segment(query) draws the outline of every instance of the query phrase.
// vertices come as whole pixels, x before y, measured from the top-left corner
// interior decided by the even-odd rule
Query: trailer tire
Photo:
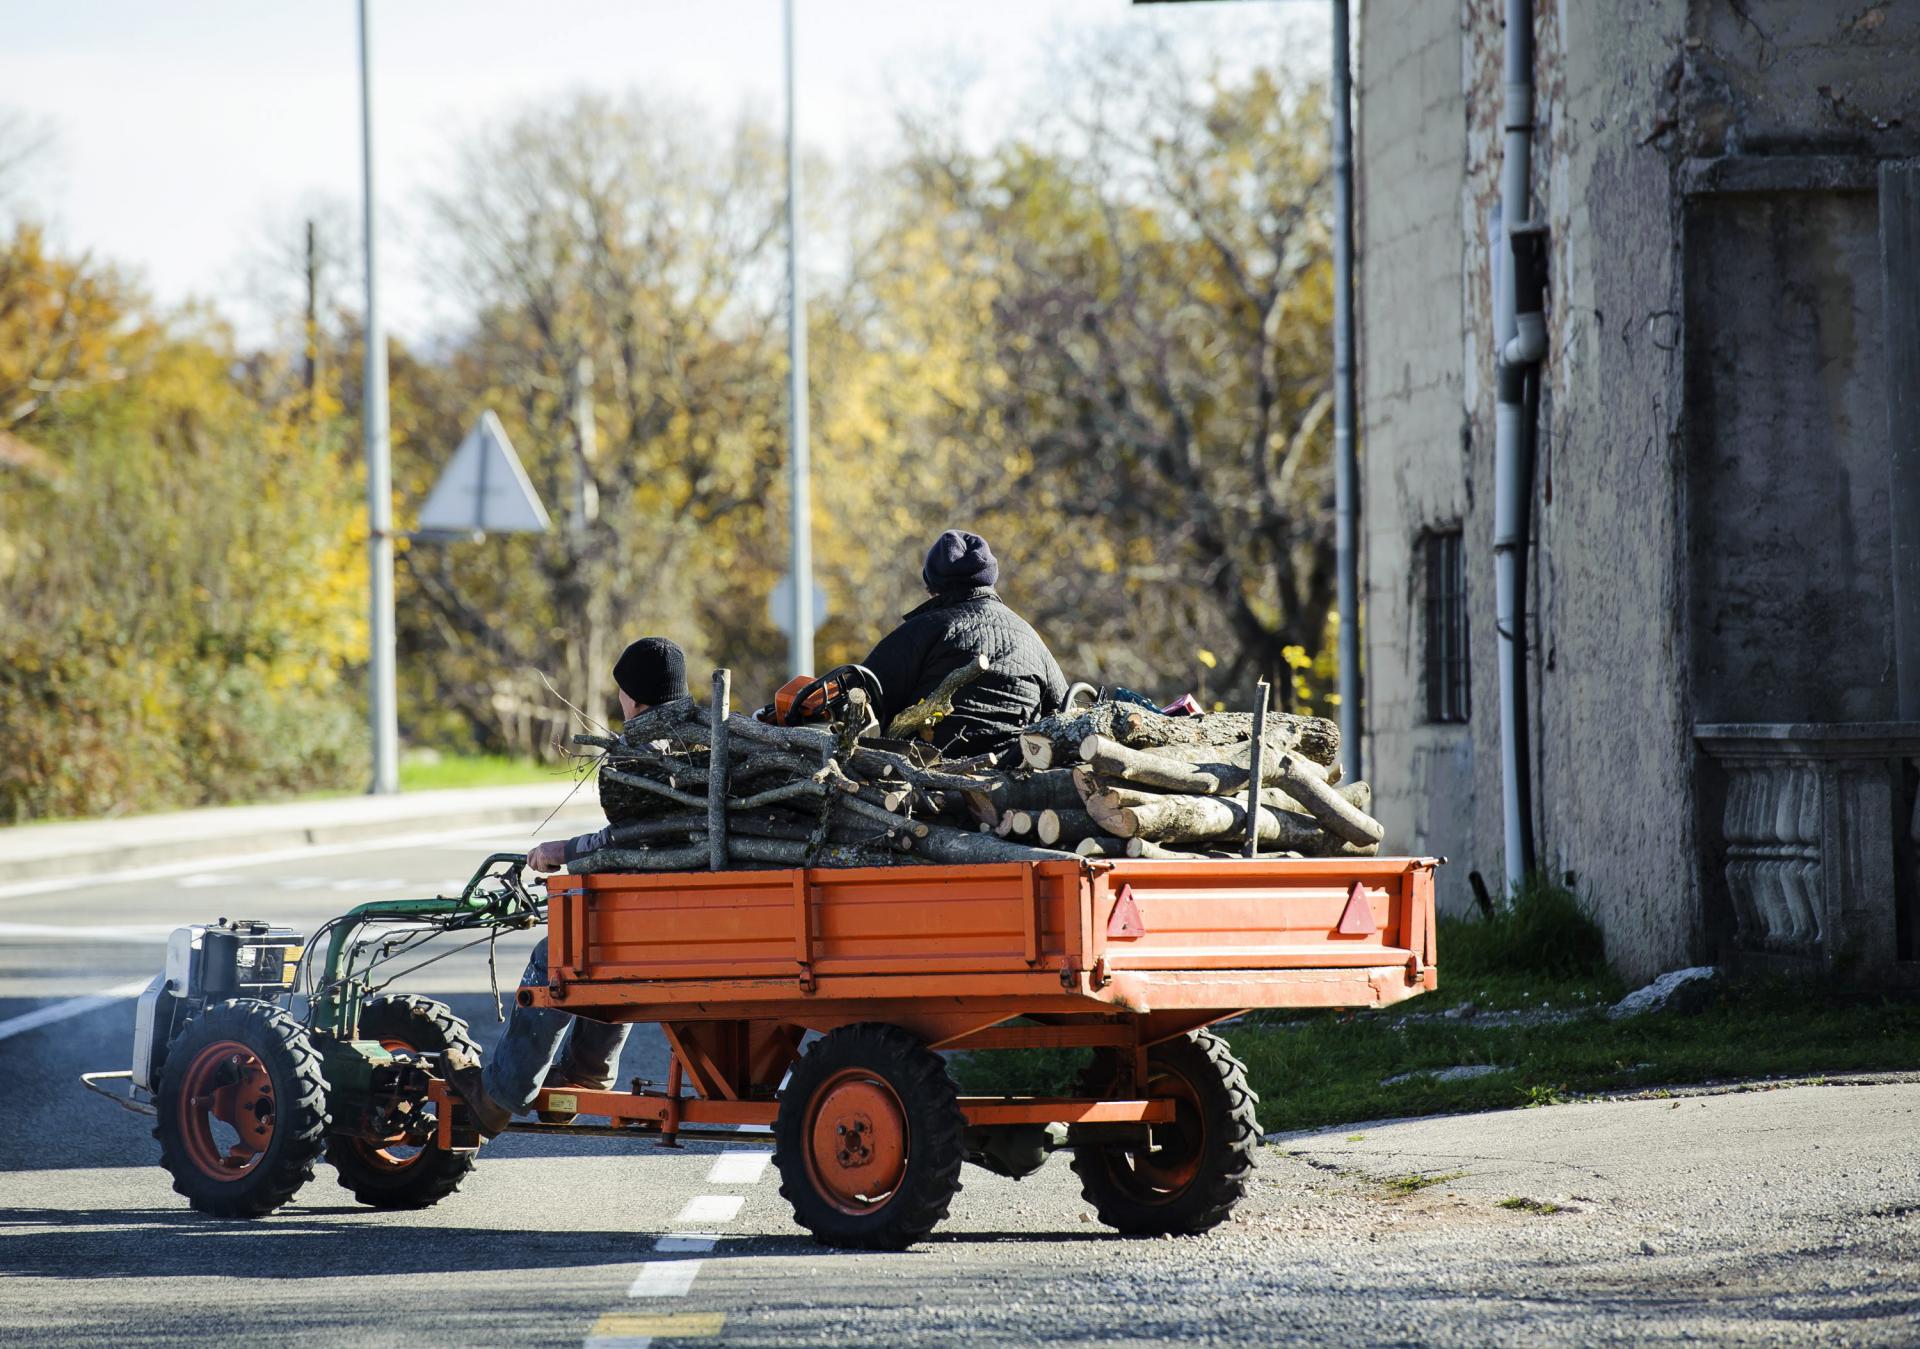
[[[173,1187],[197,1210],[221,1218],[257,1218],[283,1206],[313,1175],[328,1128],[327,1089],[320,1057],[303,1027],[278,1006],[257,1000],[243,999],[213,1004],[189,1021],[171,1045],[155,1099],[161,1163],[173,1175]]]
[[[944,1060],[908,1031],[888,1024],[869,1022],[836,1028],[814,1043],[794,1069],[782,1093],[775,1128],[775,1164],[797,1221],[825,1245],[872,1250],[902,1250],[927,1236],[946,1215],[960,1182],[965,1150],[965,1119]]]
[[[1129,1235],[1198,1234],[1224,1222],[1243,1196],[1258,1139],[1257,1096],[1247,1083],[1245,1069],[1220,1035],[1201,1029],[1156,1045],[1149,1050],[1149,1095],[1176,1098],[1176,1120],[1172,1126],[1155,1126],[1155,1147],[1143,1155],[1118,1147],[1076,1147],[1071,1164],[1083,1183],[1083,1196],[1104,1224]],[[1102,1051],[1080,1080],[1080,1095],[1111,1097],[1121,1081],[1122,1061],[1112,1051]]]
[[[339,1183],[364,1204],[381,1209],[406,1210],[430,1207],[454,1192],[473,1169],[476,1155],[470,1151],[447,1151],[430,1141],[409,1152],[336,1132],[327,1139],[326,1157],[337,1173]],[[476,1063],[481,1056],[464,1020],[443,1003],[417,996],[391,995],[369,999],[362,1007],[359,1022],[359,1038],[379,1041],[388,1048],[443,1055],[455,1048]]]

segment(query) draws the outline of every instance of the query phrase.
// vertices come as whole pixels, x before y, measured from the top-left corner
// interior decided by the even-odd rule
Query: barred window
[[[1425,674],[1428,722],[1437,723],[1466,723],[1470,713],[1470,690],[1464,553],[1460,528],[1426,533],[1422,542],[1425,587]]]

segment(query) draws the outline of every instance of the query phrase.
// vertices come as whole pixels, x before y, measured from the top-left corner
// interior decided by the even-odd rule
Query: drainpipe
[[[1546,351],[1544,304],[1546,226],[1530,222],[1530,172],[1534,59],[1531,0],[1505,0],[1504,95],[1500,219],[1512,256],[1496,260],[1495,310],[1496,380],[1494,551],[1505,877],[1508,899],[1534,867],[1526,665],[1526,564],[1541,367]]]
[[[1332,164],[1334,195],[1334,425],[1339,722],[1344,777],[1352,783],[1364,777],[1359,594],[1357,570],[1359,499],[1354,427],[1356,414],[1354,357],[1353,274],[1352,96],[1348,0],[1332,0]]]

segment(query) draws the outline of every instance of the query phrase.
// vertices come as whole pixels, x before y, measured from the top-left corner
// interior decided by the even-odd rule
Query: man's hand
[[[556,871],[565,865],[565,855],[566,845],[564,841],[552,841],[539,844],[528,855],[527,866],[536,872],[547,873]]]

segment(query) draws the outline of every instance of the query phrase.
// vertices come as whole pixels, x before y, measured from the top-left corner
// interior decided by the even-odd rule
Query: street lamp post
[[[785,70],[787,189],[786,213],[788,254],[790,386],[790,565],[791,617],[789,666],[791,675],[813,673],[815,620],[812,566],[806,310],[801,270],[800,170],[795,91],[795,0],[784,0],[784,58]]]
[[[362,416],[367,473],[370,591],[369,713],[372,733],[372,794],[390,794],[398,791],[398,770],[394,621],[394,567],[386,343],[377,300],[377,257],[368,0],[358,0],[361,89],[365,281],[365,365]]]

